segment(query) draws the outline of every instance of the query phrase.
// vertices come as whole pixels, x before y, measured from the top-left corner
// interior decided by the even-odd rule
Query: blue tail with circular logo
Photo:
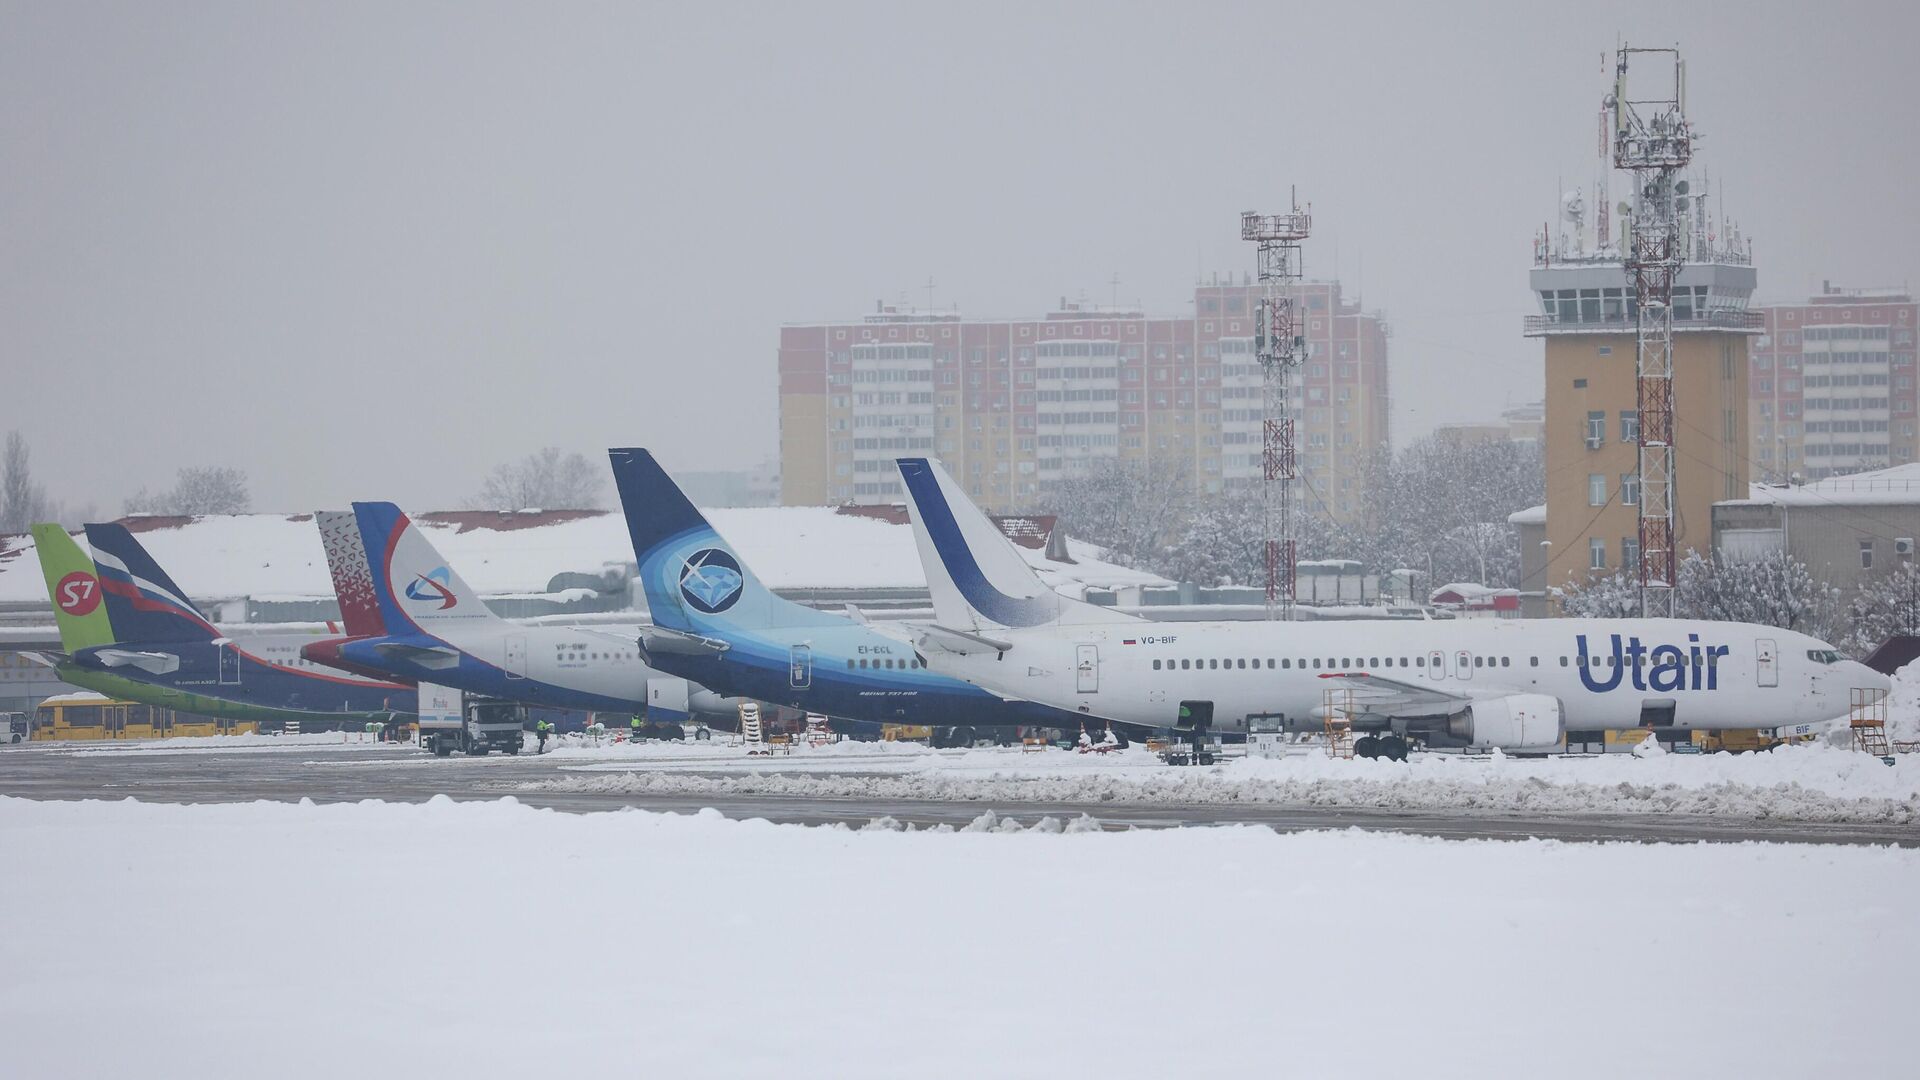
[[[667,629],[720,637],[757,628],[843,625],[849,621],[843,616],[814,610],[773,595],[759,580],[644,448],[610,449],[612,468],[654,624]]]

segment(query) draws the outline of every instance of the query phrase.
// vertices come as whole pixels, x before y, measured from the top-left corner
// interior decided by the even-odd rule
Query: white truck
[[[521,749],[527,712],[525,705],[489,699],[466,700],[459,689],[423,683],[419,687],[418,738],[420,746],[443,758],[457,751],[480,757],[494,750],[516,755]]]

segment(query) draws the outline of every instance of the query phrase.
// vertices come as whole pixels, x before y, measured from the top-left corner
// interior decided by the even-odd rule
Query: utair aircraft
[[[1567,731],[1640,728],[1757,729],[1832,719],[1848,712],[1850,687],[1889,688],[1890,680],[1807,635],[1763,625],[1676,619],[1606,619],[1155,623],[1058,595],[1047,588],[937,462],[913,457],[897,461],[907,489],[915,538],[934,604],[937,623],[917,627],[916,647],[930,668],[1004,695],[1108,720],[1153,727],[1244,729],[1254,720],[1290,731],[1320,731],[1331,708],[1351,715],[1360,756],[1403,758],[1414,740],[1432,746],[1544,751],[1561,745]]]
[[[1009,701],[971,684],[928,671],[907,640],[855,617],[810,608],[782,598],[765,587],[644,448],[608,451],[653,623],[641,630],[640,643],[653,665],[721,691],[858,721],[906,723],[936,727],[937,742],[971,743],[978,727],[1061,726],[1080,722],[1075,714],[1026,700]]]
[[[495,615],[398,508],[390,503],[355,503],[353,512],[327,511],[316,514],[348,636],[311,642],[301,650],[306,659],[344,670],[421,680],[480,696],[560,708],[646,713],[652,721],[679,721],[695,715],[723,718],[736,715],[737,705],[685,680],[655,671],[642,661],[631,634],[572,627],[513,624]]]

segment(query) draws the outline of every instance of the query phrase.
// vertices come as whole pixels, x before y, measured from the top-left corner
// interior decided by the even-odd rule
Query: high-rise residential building
[[[1544,340],[1545,382],[1546,556],[1534,561],[1523,591],[1548,588],[1639,569],[1638,393],[1635,322],[1638,310],[1620,249],[1604,226],[1587,237],[1579,202],[1571,195],[1566,202],[1572,233],[1537,238],[1530,283],[1541,313],[1525,318],[1524,334]],[[1711,227],[1701,195],[1695,226],[1681,236],[1684,263],[1675,281],[1673,313],[1674,493],[1675,552],[1683,559],[1689,550],[1711,551],[1712,503],[1745,496],[1749,482],[1747,420],[1749,344],[1760,331],[1760,315],[1747,309],[1757,280],[1750,255],[1737,235]]]
[[[880,306],[858,321],[782,327],[779,353],[783,502],[789,505],[895,502],[905,498],[892,460],[911,453],[938,456],[975,499],[995,510],[1025,509],[1043,501],[1049,488],[1104,456],[1170,466],[1210,493],[1251,485],[1261,474],[1261,375],[1253,347],[1258,285],[1217,279],[1196,288],[1191,316],[1157,319],[1138,309],[1061,302],[1057,311],[1026,319],[970,319],[951,313]],[[1362,512],[1367,460],[1389,442],[1388,326],[1383,316],[1345,298],[1337,282],[1308,282],[1295,288],[1310,354],[1297,381],[1296,434],[1306,506],[1348,520]]]
[[[1755,479],[1772,482],[1809,481],[1920,461],[1920,436],[1916,436],[1915,333],[1920,307],[1906,290],[1842,290],[1828,284],[1804,303],[1758,306],[1765,330],[1754,342],[1750,380],[1749,426]]]

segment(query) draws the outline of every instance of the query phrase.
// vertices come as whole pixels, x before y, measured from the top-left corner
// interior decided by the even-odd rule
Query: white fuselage
[[[1113,623],[990,631],[992,637],[1013,644],[1004,655],[923,650],[931,668],[1002,694],[1102,718],[1150,727],[1178,727],[1183,703],[1210,703],[1214,730],[1240,731],[1256,716],[1293,731],[1318,727],[1345,680],[1327,676],[1358,672],[1466,699],[1542,694],[1560,701],[1567,730],[1631,729],[1651,715],[1680,728],[1767,728],[1844,716],[1852,687],[1887,687],[1887,679],[1856,662],[1834,658],[1829,645],[1800,633],[1750,624],[1680,620],[1505,620],[1177,623]],[[1391,727],[1380,715],[1360,726]]]

